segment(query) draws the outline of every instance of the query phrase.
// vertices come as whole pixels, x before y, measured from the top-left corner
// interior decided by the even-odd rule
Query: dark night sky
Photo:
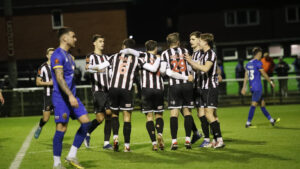
[[[299,1],[295,0],[281,0],[273,2],[266,0],[230,0],[224,1],[182,0],[133,0],[133,2],[129,4],[127,9],[128,21],[128,35],[133,35],[138,44],[143,44],[147,40],[152,39],[157,41],[164,42],[167,34],[178,30],[178,24],[177,26],[178,16],[183,14],[192,13],[210,12],[230,9],[251,8],[262,8],[279,7],[290,3],[293,4],[299,4]],[[170,27],[167,26],[167,17],[172,21],[172,26]]]

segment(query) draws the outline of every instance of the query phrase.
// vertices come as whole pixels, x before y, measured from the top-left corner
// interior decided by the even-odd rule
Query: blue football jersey
[[[57,81],[56,76],[54,70],[58,68],[59,68],[63,69],[64,77],[65,80],[69,88],[75,97],[76,95],[76,88],[74,80],[74,76],[75,64],[74,60],[72,58],[71,54],[64,50],[60,48],[57,48],[53,53],[51,57],[51,70],[53,82],[53,97],[66,97],[66,94],[61,90]]]
[[[261,74],[259,70],[262,69],[262,62],[256,59],[252,59],[254,60],[249,61],[246,66],[246,70],[248,74],[250,90],[253,91],[258,91],[262,90],[261,78]]]

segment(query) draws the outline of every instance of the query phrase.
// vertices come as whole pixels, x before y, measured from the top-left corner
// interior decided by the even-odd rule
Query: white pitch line
[[[36,126],[34,126],[29,134],[23,143],[23,144],[16,156],[14,160],[11,164],[9,169],[18,169],[29,147],[33,136],[36,128],[38,127]]]

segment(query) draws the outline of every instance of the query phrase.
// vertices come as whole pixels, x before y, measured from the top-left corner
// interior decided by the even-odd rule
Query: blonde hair
[[[169,46],[176,43],[180,41],[179,34],[178,32],[174,32],[174,33],[169,34],[166,39],[167,41],[167,43]]]
[[[46,51],[46,55],[48,55],[50,51],[54,51],[56,49],[54,48],[48,48]]]
[[[210,33],[204,33],[200,35],[200,38],[205,41],[206,41],[208,45],[212,48],[214,43],[214,35]]]

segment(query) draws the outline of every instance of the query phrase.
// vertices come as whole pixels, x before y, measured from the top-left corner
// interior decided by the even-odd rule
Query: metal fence
[[[32,88],[17,88],[10,90],[3,90],[3,95],[5,99],[5,104],[2,106],[0,106],[0,117],[23,116],[38,115],[42,115],[43,103],[43,88],[39,87]],[[273,77],[276,86],[272,94],[270,86],[271,85],[267,85],[268,89],[268,93],[264,97],[268,104],[300,104],[300,76],[289,76],[287,77]],[[219,86],[219,107],[234,106],[249,105],[251,101],[251,94],[249,93],[245,96],[240,95],[239,83],[244,79],[224,79]],[[77,86],[77,95],[81,100],[86,107],[89,112],[93,112],[93,99],[90,85],[83,85],[81,86]],[[134,101],[135,105],[134,109],[139,111],[141,102],[140,97],[138,97],[138,91],[135,85],[134,89],[135,97]],[[287,89],[286,94],[282,93],[281,85],[279,85],[280,80],[287,80]],[[165,83],[165,106],[167,106],[167,83]]]

